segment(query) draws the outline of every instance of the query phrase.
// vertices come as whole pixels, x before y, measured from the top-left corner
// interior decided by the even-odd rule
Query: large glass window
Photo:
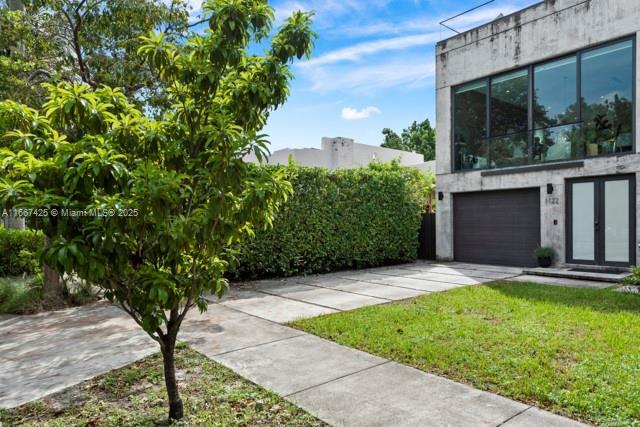
[[[454,89],[454,169],[459,170],[496,168],[577,159],[614,153],[632,152],[634,141],[634,40],[630,39],[579,52],[573,55],[462,85]]]
[[[502,75],[491,79],[491,128],[491,136],[500,136],[519,132],[526,131],[528,126],[528,100],[529,86],[528,69],[524,69]]]
[[[534,86],[533,113],[534,127],[538,129],[576,122],[578,117],[577,112],[577,62],[576,57],[572,56],[534,67]]]
[[[482,80],[462,85],[454,90],[454,146],[455,166],[457,170],[487,168],[486,136],[487,80]]]
[[[633,142],[632,132],[633,126],[633,44],[631,40],[621,42],[585,52],[581,56],[581,80],[582,118],[584,125],[585,140],[587,155],[593,156],[618,152],[627,152],[632,150]]]
[[[529,155],[528,132],[523,132],[504,136],[496,137],[489,139],[491,168],[495,168],[526,165],[529,161]]]

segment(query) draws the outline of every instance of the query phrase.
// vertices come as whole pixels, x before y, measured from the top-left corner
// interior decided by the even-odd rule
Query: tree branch
[[[28,77],[27,78],[27,82],[32,82],[36,77],[41,75],[45,77],[45,79],[51,79],[51,75],[47,70],[41,69],[37,69],[33,71],[32,71]]]
[[[97,87],[95,83],[90,77],[89,69],[84,60],[80,40],[80,31],[83,24],[83,18],[79,11],[87,1],[83,0],[78,3],[73,12],[75,16],[75,22],[68,11],[63,8],[62,11],[69,25],[72,35],[72,44],[78,65],[81,79],[86,83],[93,87]]]

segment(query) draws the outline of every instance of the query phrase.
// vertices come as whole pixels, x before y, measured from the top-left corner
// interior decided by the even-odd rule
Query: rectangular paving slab
[[[245,291],[242,298],[224,300],[221,304],[230,308],[265,319],[280,323],[283,323],[302,318],[313,317],[323,314],[336,312],[336,310],[329,308],[268,294],[257,292],[251,292]]]
[[[373,305],[388,302],[388,300],[332,289],[315,286],[297,284],[295,285],[261,287],[259,288],[263,292],[313,304],[340,310],[349,310],[365,306]]]
[[[498,280],[507,278],[515,276],[515,273],[489,271],[468,269],[468,268],[453,267],[431,266],[425,273],[438,273],[450,275],[464,276],[476,278],[491,279]]]
[[[495,427],[528,408],[527,405],[488,393],[393,362],[390,362],[287,397],[291,401],[313,414],[333,425],[340,426],[488,426]]]
[[[343,272],[341,277],[345,279],[350,279],[356,281],[370,281],[387,277],[387,275],[365,271],[347,271]]]
[[[506,427],[569,427],[583,427],[587,425],[577,421],[563,417],[557,415],[540,409],[535,407],[531,407],[525,411],[506,422],[503,426]]]
[[[372,279],[371,282],[389,286],[394,286],[429,292],[433,292],[444,291],[460,287],[461,286],[457,284],[434,281],[411,277],[406,277],[386,276],[379,279]]]
[[[220,321],[210,321],[206,318],[196,322],[189,322],[181,329],[180,339],[186,341],[198,351],[210,357],[216,355],[276,341],[301,335],[303,332],[274,323],[270,321],[247,315]]]
[[[17,316],[11,319],[5,319],[0,327],[2,367],[0,371],[0,407],[13,407],[58,391],[106,372],[121,367],[159,350],[158,344],[154,341],[123,311],[109,304],[94,304],[83,307],[29,316]]]
[[[437,273],[432,272],[422,273],[417,272],[406,276],[406,278],[419,279],[433,281],[437,281],[450,284],[465,285],[472,285],[484,283],[491,281],[491,279],[467,276]]]
[[[448,263],[442,263],[437,265],[454,268],[462,267],[460,268],[467,268],[475,270],[490,271],[505,273],[518,274],[522,274],[522,268],[518,267],[502,266],[482,264],[478,264],[459,262],[452,262]]]
[[[289,395],[327,382],[386,362],[385,359],[339,345],[335,343],[310,335],[304,335],[242,350],[236,351],[213,357],[212,358],[252,381],[272,390],[281,395]]]
[[[424,294],[426,291],[405,288],[375,283],[360,281],[349,281],[349,283],[343,284],[332,285],[332,288],[364,295],[372,296],[378,298],[382,298],[390,300],[399,300],[411,298]]]

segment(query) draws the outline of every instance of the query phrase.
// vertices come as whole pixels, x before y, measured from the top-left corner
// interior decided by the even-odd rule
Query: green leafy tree
[[[49,96],[41,111],[10,101],[0,103],[0,129],[4,135],[0,152],[0,207],[41,207],[50,213],[40,218],[38,226],[50,240],[43,257],[57,272],[74,274],[101,287],[107,299],[117,302],[159,344],[164,360],[164,373],[169,403],[169,419],[183,418],[183,408],[175,378],[174,351],[180,326],[191,308],[206,309],[205,293],[222,294],[228,285],[223,275],[233,259],[231,248],[258,228],[270,225],[275,211],[291,192],[291,186],[278,171],[245,163],[242,157],[251,152],[263,159],[269,144],[260,133],[270,112],[287,101],[291,76],[289,62],[310,55],[314,37],[309,13],[295,12],[276,33],[264,55],[250,55],[246,47],[251,43],[265,43],[275,14],[266,0],[209,0],[204,5],[210,28],[205,34],[192,36],[184,46],[169,42],[162,33],[145,37],[138,51],[167,89],[171,106],[160,119],[150,119],[132,104],[120,89],[65,83],[48,86]]]
[[[14,0],[0,10],[0,26],[3,36],[0,41],[0,51],[5,53],[0,62],[0,97],[9,99],[20,100],[38,108],[46,95],[39,84],[43,82],[81,81],[94,87],[101,85],[120,87],[127,96],[141,106],[156,108],[168,106],[162,82],[157,80],[148,64],[136,53],[141,44],[140,36],[148,34],[151,30],[164,30],[168,40],[177,41],[187,33],[189,12],[183,0]]]
[[[429,119],[425,119],[423,122],[419,123],[415,121],[399,135],[394,131],[388,128],[383,129],[382,133],[384,137],[384,142],[380,145],[383,147],[415,152],[424,155],[425,161],[435,160],[435,130],[431,125]]]
[[[42,99],[43,91],[38,84],[47,79],[60,79],[62,65],[56,41],[44,35],[50,30],[50,18],[39,14],[27,14],[22,3],[11,2],[8,6],[3,7],[0,1],[0,67],[0,99],[16,99],[31,105],[37,105]]]

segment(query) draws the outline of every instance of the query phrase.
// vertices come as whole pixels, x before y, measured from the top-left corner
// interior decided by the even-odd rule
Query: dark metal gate
[[[419,246],[418,257],[421,259],[432,260],[436,260],[436,217],[435,213],[423,213],[419,237]]]

